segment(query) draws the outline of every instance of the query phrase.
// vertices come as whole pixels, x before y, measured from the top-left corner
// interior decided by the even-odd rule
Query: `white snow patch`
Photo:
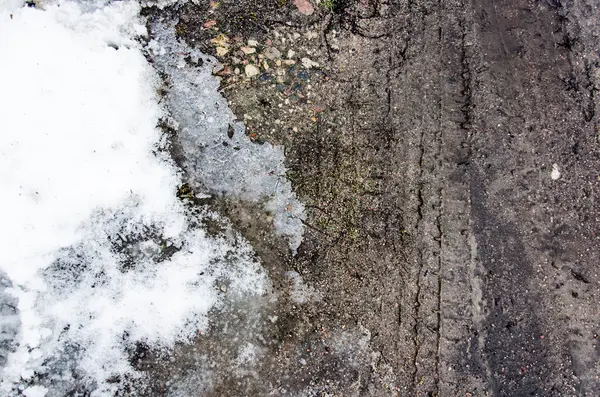
[[[23,390],[23,395],[27,397],[45,397],[48,391],[47,389],[41,386],[32,386]]]
[[[140,3],[145,7],[150,7],[154,6],[162,10],[163,9],[174,4],[178,3],[180,0],[141,0]]]
[[[215,194],[232,195],[251,202],[264,203],[264,208],[272,213],[276,232],[288,239],[291,250],[295,253],[301,242],[304,231],[304,205],[297,199],[287,178],[283,148],[266,143],[261,145],[253,143],[245,133],[243,123],[236,121],[225,98],[218,94],[219,82],[212,74],[216,60],[178,41],[175,36],[173,25],[163,21],[154,23],[151,27],[154,39],[149,44],[150,53],[157,67],[169,76],[171,83],[167,96],[169,110],[178,127],[178,134],[186,159],[185,168],[192,178]]]
[[[206,329],[208,310],[221,304],[221,295],[215,287],[217,280],[226,280],[229,286],[228,294],[262,294],[268,281],[247,243],[209,236],[198,227],[200,215],[192,215],[174,195],[181,181],[176,168],[161,152],[161,133],[155,127],[162,114],[155,95],[159,80],[141,52],[135,38],[146,31],[138,17],[139,5],[134,2],[115,2],[95,9],[91,2],[81,6],[68,0],[45,4],[45,10],[15,7],[16,1],[0,2],[0,51],[5,61],[0,63],[0,110],[0,190],[2,194],[0,240],[0,268],[12,285],[4,290],[18,299],[17,336],[5,367],[0,369],[0,394],[7,395],[22,393],[28,396],[63,395],[82,384],[99,396],[113,395],[119,384],[107,382],[110,377],[131,378],[141,377],[129,364],[127,350],[140,341],[158,348],[169,348],[177,341],[187,341]],[[201,79],[196,81],[197,89],[204,89]]]
[[[14,11],[18,9],[23,5],[25,1],[23,0],[0,0],[0,10],[10,12]]]

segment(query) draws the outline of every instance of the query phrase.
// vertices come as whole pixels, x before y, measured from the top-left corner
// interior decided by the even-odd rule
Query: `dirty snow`
[[[61,396],[75,390],[93,390],[96,396],[113,395],[121,383],[108,380],[141,378],[130,364],[127,351],[141,341],[155,348],[168,348],[178,341],[187,341],[207,329],[207,312],[221,304],[223,294],[216,285],[227,281],[229,296],[262,294],[268,281],[249,247],[240,237],[210,237],[199,226],[201,217],[217,217],[206,212],[192,215],[174,194],[181,183],[179,172],[163,152],[161,132],[155,127],[164,113],[159,106],[156,91],[160,81],[144,57],[136,38],[146,32],[139,16],[139,4],[132,2],[101,3],[60,1],[43,5],[45,10],[23,7],[14,0],[1,0],[0,9],[0,77],[3,89],[0,98],[0,190],[1,194],[0,263],[0,335],[6,348],[0,355],[0,395]],[[206,76],[200,73],[193,88],[204,93],[193,100],[196,107],[214,107],[210,92],[215,92],[214,81],[202,84]],[[290,195],[289,186],[274,176],[272,183],[246,193],[253,198],[266,189]],[[280,161],[263,165],[264,172],[284,173]],[[280,152],[273,147],[270,152],[246,152],[266,159]],[[212,156],[207,149],[201,164],[217,161],[222,152]],[[207,170],[204,181],[224,176],[222,172]],[[234,191],[232,180],[210,186]],[[266,177],[256,177],[250,182],[259,184],[272,181]],[[285,203],[272,199],[274,213]],[[197,124],[193,133],[200,134],[203,120]],[[247,167],[258,166],[245,158]],[[223,121],[232,117],[224,110]],[[286,218],[275,221],[286,225]]]
[[[266,143],[261,145],[252,143],[244,131],[244,123],[236,121],[225,98],[218,94],[219,82],[212,74],[213,67],[219,67],[216,60],[175,39],[174,22],[158,21],[151,26],[153,39],[149,44],[150,54],[157,68],[166,74],[171,82],[167,95],[168,107],[178,131],[178,136],[183,148],[185,159],[184,167],[192,180],[205,187],[214,194],[235,196],[251,202],[263,203],[265,209],[272,213],[275,231],[288,239],[291,250],[295,253],[303,238],[305,213],[303,204],[297,199],[287,178],[283,148]]]
[[[300,304],[304,304],[310,301],[318,301],[322,298],[321,294],[316,291],[314,287],[305,284],[300,274],[294,271],[289,271],[284,274],[288,279],[290,286],[290,298],[292,302]]]

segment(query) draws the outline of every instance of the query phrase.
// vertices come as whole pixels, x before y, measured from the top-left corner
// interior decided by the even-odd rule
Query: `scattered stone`
[[[307,34],[306,35],[307,39],[311,40],[312,39],[316,39],[318,37],[318,33],[314,31],[309,31],[305,33]]]
[[[256,48],[252,47],[241,47],[240,49],[244,54],[249,55],[247,54],[252,54],[256,52]]]
[[[210,40],[216,46],[225,47],[229,47],[229,38],[226,36],[222,34],[221,34],[216,37]]]
[[[240,70],[240,69],[236,67],[234,70],[234,74],[239,75],[241,71]]]
[[[247,77],[251,78],[256,76],[259,75],[260,71],[257,67],[251,64],[249,64],[245,66],[245,73]]]
[[[294,0],[294,4],[297,8],[300,13],[304,15],[310,15],[314,13],[314,9],[312,5],[306,0]]]
[[[273,47],[268,47],[264,52],[264,56],[269,59],[274,60],[281,58],[281,53],[277,48]]]
[[[298,78],[299,78],[305,81],[307,81],[309,78],[309,73],[305,71],[301,71],[297,73]]]
[[[229,50],[225,47],[216,47],[216,52],[218,56],[223,56],[227,54]]]
[[[264,69],[267,71],[269,70],[269,66],[266,60],[265,62],[264,60],[263,65]]]
[[[247,42],[247,45],[250,47],[257,47],[259,45],[258,41],[253,39],[249,39]]]
[[[293,60],[285,60],[284,63],[286,65],[293,65],[297,62]]]
[[[290,49],[289,51],[288,49],[287,58],[291,58],[289,59],[293,58],[296,53],[295,51]]]
[[[317,105],[314,105],[313,103],[312,108],[316,113],[318,113],[323,112],[325,109],[325,107]]]
[[[560,172],[557,164],[553,164],[551,174],[551,179],[553,180],[557,180],[560,178],[561,174]]]
[[[319,64],[306,57],[301,59],[302,63],[302,64],[305,68],[309,69],[313,67],[319,67]]]
[[[203,24],[204,28],[210,28],[216,25],[217,23],[217,21],[215,20],[208,20]]]
[[[282,64],[281,60],[276,60],[275,62],[277,66],[281,66]]]

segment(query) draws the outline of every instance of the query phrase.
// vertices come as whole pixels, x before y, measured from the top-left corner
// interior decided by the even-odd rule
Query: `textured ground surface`
[[[218,47],[227,48],[220,56],[223,93],[253,139],[285,145],[293,188],[308,208],[307,233],[296,257],[291,256],[285,243],[274,236],[268,213],[232,200],[217,201],[213,205],[230,218],[257,249],[274,282],[273,301],[248,302],[248,307],[232,307],[215,327],[221,331],[198,342],[197,351],[183,346],[166,365],[139,364],[154,375],[153,395],[174,391],[168,380],[175,374],[187,380],[181,393],[214,396],[600,396],[600,278],[600,99],[600,3],[596,0],[497,1],[343,0],[315,5],[312,15],[302,15],[291,0],[225,0],[147,12],[155,17],[166,12],[179,18],[177,33],[190,44],[215,55]],[[232,362],[236,339],[227,333],[242,328],[261,358],[245,367]],[[244,60],[260,66],[259,74],[246,79]],[[256,52],[234,50],[252,40]],[[259,59],[270,46],[280,52]],[[197,370],[199,360],[208,367]]]

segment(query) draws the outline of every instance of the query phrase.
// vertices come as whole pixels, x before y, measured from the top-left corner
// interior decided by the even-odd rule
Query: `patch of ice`
[[[217,60],[190,47],[176,38],[172,21],[155,21],[151,27],[153,39],[147,46],[156,67],[167,75],[170,82],[167,98],[169,111],[178,125],[178,138],[183,148],[185,159],[185,169],[191,177],[215,194],[232,195],[251,202],[264,202],[264,208],[273,214],[276,232],[287,238],[294,254],[302,241],[305,215],[303,204],[297,199],[287,178],[283,148],[266,143],[261,145],[255,144],[246,136],[243,123],[237,122],[226,101],[218,92],[220,82],[211,74]]]
[[[303,280],[299,273],[293,271],[289,271],[284,274],[290,281],[291,286],[290,297],[293,302],[300,304],[306,303],[311,300],[313,301],[317,301],[321,299],[321,295],[311,286],[306,285]]]
[[[161,132],[155,127],[162,114],[155,91],[160,81],[142,54],[135,38],[146,31],[138,17],[139,5],[134,2],[114,2],[97,8],[90,1],[81,6],[68,0],[45,4],[45,10],[30,8],[13,9],[0,3],[0,53],[7,62],[0,62],[0,79],[3,89],[0,98],[0,190],[2,194],[0,241],[0,269],[9,281],[0,287],[0,304],[18,301],[18,314],[2,312],[1,337],[13,342],[6,352],[6,365],[0,369],[0,395],[61,396],[92,391],[95,396],[114,395],[120,384],[114,380],[140,377],[129,362],[129,351],[139,342],[151,344],[153,348],[170,348],[178,341],[187,341],[206,329],[208,311],[222,304],[223,299],[215,284],[227,281],[229,297],[262,294],[268,282],[254,256],[250,247],[238,237],[228,239],[208,236],[200,227],[202,214],[191,214],[174,194],[181,182],[177,169],[161,152]]]

